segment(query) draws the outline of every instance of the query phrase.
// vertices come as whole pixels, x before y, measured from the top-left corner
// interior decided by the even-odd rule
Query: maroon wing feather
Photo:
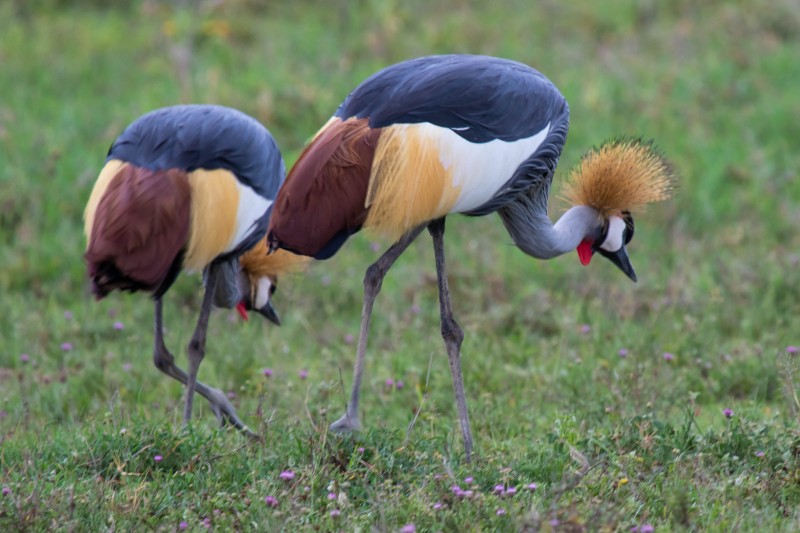
[[[115,289],[134,291],[141,290],[162,294],[174,280],[180,268],[179,261],[188,239],[191,207],[191,191],[186,172],[176,169],[153,171],[127,163],[110,182],[97,208],[85,257],[92,282],[92,291],[100,299]]]
[[[352,119],[344,121],[333,119],[305,149],[292,169],[278,194],[271,217],[268,237],[271,247],[280,247],[298,254],[321,258],[331,257],[348,236],[360,229],[369,211],[365,204],[373,157],[382,130],[369,128],[368,119]]]

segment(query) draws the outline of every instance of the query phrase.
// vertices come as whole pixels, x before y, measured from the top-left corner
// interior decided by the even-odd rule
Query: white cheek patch
[[[270,296],[270,291],[272,284],[270,280],[266,277],[259,278],[259,280],[257,285],[254,306],[252,306],[256,309],[262,309],[269,302]]]
[[[623,237],[626,226],[624,220],[619,217],[614,216],[609,219],[609,228],[607,234],[606,239],[600,247],[601,248],[609,252],[617,252],[623,245]]]

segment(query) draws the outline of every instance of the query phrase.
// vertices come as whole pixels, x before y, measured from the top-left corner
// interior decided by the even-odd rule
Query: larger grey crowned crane
[[[547,214],[550,185],[567,135],[570,109],[564,97],[546,77],[529,66],[510,60],[475,55],[444,55],[418,58],[393,65],[369,77],[352,92],[304,150],[278,194],[267,237],[271,249],[283,249],[324,260],[336,253],[349,236],[364,228],[393,239],[394,243],[365,273],[362,317],[351,397],[344,415],[330,426],[335,430],[360,429],[358,409],[372,305],[388,269],[426,227],[432,236],[438,279],[442,335],[446,345],[466,457],[470,461],[473,444],[463,385],[460,350],[464,334],[454,318],[450,301],[443,243],[446,215],[456,213],[477,216],[497,212],[516,245],[526,254],[545,260],[576,249],[582,264],[588,264],[594,253],[601,253],[635,281],[636,276],[625,249],[633,234],[632,209],[670,197],[673,177],[669,164],[647,144],[635,141],[611,142],[586,155],[565,191],[572,205],[554,225]]]
[[[208,105],[185,105],[162,108],[144,115],[128,126],[112,145],[85,208],[86,260],[93,294],[100,300],[114,290],[150,292],[154,300],[154,364],[159,370],[186,385],[184,422],[190,422],[195,390],[207,399],[219,420],[252,435],[223,393],[196,380],[200,364],[204,357],[207,327],[212,305],[237,308],[243,316],[252,308],[274,323],[280,323],[270,301],[279,271],[264,263],[291,263],[281,256],[268,257],[263,239],[276,194],[285,177],[285,167],[279,150],[268,130],[252,117],[231,108]],[[182,270],[203,272],[205,290],[197,323],[188,348],[189,374],[177,366],[163,339],[162,298]],[[261,254],[244,254],[261,241]]]

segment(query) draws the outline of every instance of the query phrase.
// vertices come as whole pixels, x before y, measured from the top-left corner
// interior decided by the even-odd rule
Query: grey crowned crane
[[[386,272],[426,227],[432,236],[438,279],[442,334],[448,355],[466,457],[469,462],[473,445],[461,371],[460,347],[464,336],[451,310],[443,244],[446,215],[454,213],[476,216],[497,212],[516,245],[528,255],[545,260],[576,249],[584,266],[596,252],[608,258],[635,282],[636,276],[625,249],[633,235],[632,210],[670,196],[674,177],[667,162],[647,144],[635,141],[615,141],[587,154],[572,176],[565,195],[573,204],[554,225],[548,217],[548,198],[553,175],[566,139],[569,123],[569,107],[564,97],[547,78],[534,69],[514,61],[484,56],[448,55],[411,59],[381,70],[356,87],[304,150],[277,196],[267,238],[270,247],[322,259],[334,255],[349,236],[364,228],[393,239],[394,244],[365,272],[363,308],[351,396],[344,415],[330,426],[334,431],[359,429],[358,405],[372,306]]]
[[[238,309],[243,316],[252,308],[274,323],[280,323],[270,301],[279,272],[295,262],[288,253],[268,257],[263,239],[277,191],[285,179],[285,168],[279,149],[267,129],[254,119],[234,109],[208,105],[169,106],[143,115],[128,126],[112,145],[85,209],[86,259],[92,292],[100,300],[114,290],[150,292],[155,302],[154,363],[160,371],[186,385],[184,422],[191,420],[194,390],[206,398],[222,424],[227,422],[253,436],[222,392],[197,381],[198,370],[205,353],[206,331],[212,305]],[[162,298],[182,270],[203,272],[205,290],[197,323],[188,348],[189,374],[177,366],[163,339]],[[260,244],[261,254],[244,253]]]

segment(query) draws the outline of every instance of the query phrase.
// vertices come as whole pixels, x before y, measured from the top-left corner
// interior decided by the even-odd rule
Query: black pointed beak
[[[614,264],[634,282],[637,282],[637,276],[628,256],[625,246],[623,244],[620,249],[615,252],[609,252],[600,248],[599,247],[596,251],[610,260]]]
[[[258,312],[271,322],[279,326],[281,325],[281,321],[279,316],[273,307],[271,302],[268,302],[267,304],[258,310]]]

